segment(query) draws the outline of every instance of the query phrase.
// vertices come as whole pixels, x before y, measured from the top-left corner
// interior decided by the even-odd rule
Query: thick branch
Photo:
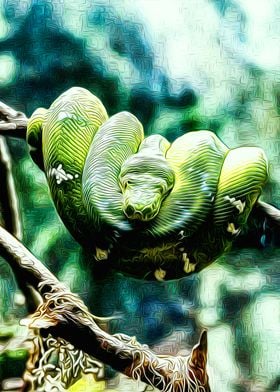
[[[0,253],[8,262],[12,268],[20,269],[23,278],[38,290],[45,300],[44,304],[39,308],[33,319],[34,327],[45,328],[55,336],[63,338],[78,348],[126,375],[144,381],[164,391],[172,385],[172,390],[188,391],[189,385],[194,383],[193,371],[189,365],[186,358],[180,357],[167,357],[158,356],[145,346],[139,344],[135,340],[123,335],[117,335],[113,336],[101,330],[95,322],[96,318],[89,312],[79,297],[69,292],[46,267],[17,240],[3,228],[0,226]]]

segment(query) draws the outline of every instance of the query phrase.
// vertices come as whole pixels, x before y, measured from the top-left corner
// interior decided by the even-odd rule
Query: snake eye
[[[122,190],[123,191],[125,191],[126,190],[128,186],[132,185],[133,182],[130,180],[124,180],[120,182],[120,186]]]
[[[128,185],[131,183],[128,181],[124,181],[126,182],[123,182],[122,186],[123,190],[126,190]]]

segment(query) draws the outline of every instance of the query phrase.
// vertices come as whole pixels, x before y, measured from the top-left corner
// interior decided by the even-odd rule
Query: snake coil
[[[45,173],[55,206],[63,222],[77,241],[93,251],[96,259],[106,259],[114,241],[119,241],[124,260],[136,252],[138,256],[130,258],[139,264],[137,275],[146,274],[145,263],[157,271],[167,263],[172,270],[178,258],[183,266],[175,276],[183,276],[194,271],[189,267],[191,257],[195,265],[199,263],[198,250],[193,248],[198,238],[206,237],[210,262],[225,245],[225,238],[234,238],[243,226],[267,179],[267,161],[262,149],[254,147],[245,147],[229,150],[211,131],[198,131],[190,132],[177,139],[171,145],[162,135],[155,135],[145,138],[142,125],[135,116],[127,112],[118,113],[109,118],[100,100],[84,88],[73,87],[58,97],[48,109],[37,109],[28,121],[27,140],[31,148],[30,152],[33,159]],[[154,249],[165,249],[164,257],[158,257],[159,251],[149,255],[146,250],[147,244]],[[223,239],[220,245],[215,244],[218,235]],[[126,260],[124,270],[130,264]],[[188,253],[183,247],[188,245]],[[182,238],[177,240],[178,232]]]

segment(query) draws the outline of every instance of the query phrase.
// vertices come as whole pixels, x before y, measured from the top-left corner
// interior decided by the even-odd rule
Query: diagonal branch
[[[194,362],[193,358],[166,356],[158,356],[146,346],[138,343],[135,338],[131,338],[125,335],[111,335],[101,330],[97,323],[98,318],[92,315],[78,296],[72,293],[33,255],[21,243],[2,227],[0,227],[0,255],[4,257],[10,265],[12,269],[21,279],[40,293],[44,301],[32,318],[29,326],[34,329],[44,330],[56,337],[62,338],[72,344],[77,348],[105,363],[128,376],[143,381],[164,391],[171,391],[208,390],[208,377]],[[0,102],[0,134],[25,139],[28,119],[25,115]],[[206,345],[207,343],[205,332],[202,339]]]
[[[195,370],[186,357],[159,356],[152,352],[147,346],[139,344],[136,340],[125,335],[111,335],[101,330],[96,323],[97,318],[90,313],[82,301],[77,295],[73,294],[31,253],[15,238],[0,226],[0,255],[4,257],[13,269],[21,269],[22,278],[38,290],[44,299],[44,303],[38,309],[32,319],[30,326],[34,328],[47,329],[53,336],[62,338],[84,352],[109,365],[118,371],[137,380],[141,380],[163,391],[181,391],[196,390],[189,387],[203,387],[195,375]]]

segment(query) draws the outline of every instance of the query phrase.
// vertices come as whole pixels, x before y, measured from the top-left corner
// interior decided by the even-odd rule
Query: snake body
[[[142,126],[135,116],[127,112],[122,112],[113,116],[100,127],[92,144],[88,152],[88,157],[85,163],[83,175],[83,185],[84,199],[88,210],[88,214],[92,217],[99,216],[101,221],[114,228],[124,231],[130,230],[130,223],[126,220],[121,208],[122,202],[122,194],[120,190],[118,179],[121,166],[125,162],[128,157],[137,152],[139,145],[144,138],[144,135]]]
[[[42,162],[53,201],[63,222],[74,237],[85,246],[91,239],[85,235],[91,226],[99,227],[98,215],[93,216],[93,222],[89,217],[87,210],[83,201],[82,190],[82,174],[89,148],[98,129],[108,118],[106,111],[100,100],[85,89],[79,88],[72,88],[64,93],[55,100],[48,110],[40,108],[35,111],[28,124],[27,135],[28,143],[32,145],[36,162]],[[42,164],[38,165],[42,168]]]
[[[97,260],[105,259],[115,267],[139,277],[171,278],[184,276],[202,268],[211,262],[228,247],[245,224],[253,206],[259,196],[267,178],[267,162],[262,149],[253,147],[244,147],[230,150],[211,131],[197,131],[187,133],[171,144],[162,135],[154,135],[144,138],[143,127],[133,114],[126,112],[118,113],[109,118],[100,100],[84,88],[73,87],[57,98],[49,109],[38,108],[29,119],[26,139],[31,147],[31,157],[45,172],[53,201],[62,220],[73,236],[84,246],[91,250]]]

